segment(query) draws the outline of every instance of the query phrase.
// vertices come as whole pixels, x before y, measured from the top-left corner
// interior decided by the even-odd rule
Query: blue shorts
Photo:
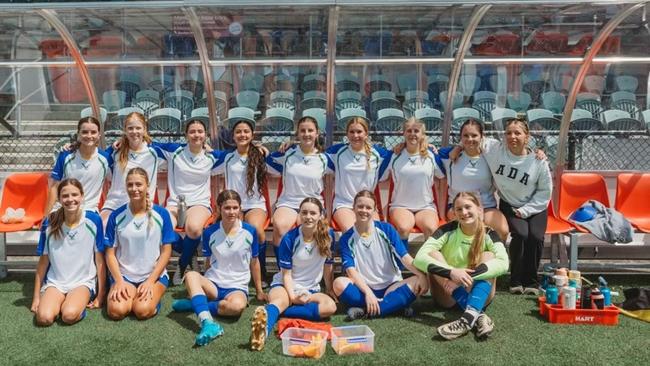
[[[248,298],[248,292],[238,288],[226,288],[220,287],[215,283],[211,281],[212,283],[215,287],[217,291],[217,297],[214,301],[220,301],[226,298],[227,296],[236,291],[240,291],[240,292],[244,293],[245,297]]]
[[[279,283],[273,283],[272,285],[271,283],[270,289],[272,289],[278,287],[283,287],[283,284]],[[317,290],[311,289],[307,291],[311,294],[319,293],[321,291]]]
[[[386,292],[394,283],[382,289],[378,290],[373,289],[371,288],[372,291],[376,297],[376,298],[381,299],[384,297]]]
[[[166,273],[159,278],[157,282],[159,282],[165,286],[166,288],[169,287],[169,277]],[[124,276],[122,276],[123,280],[133,285],[137,288],[144,281],[140,282],[134,282],[129,280]],[[113,285],[115,281],[111,275],[109,275],[109,286]]]

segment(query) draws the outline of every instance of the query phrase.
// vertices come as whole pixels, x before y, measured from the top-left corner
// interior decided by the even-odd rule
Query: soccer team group
[[[320,149],[318,122],[307,116],[296,122],[296,143],[272,153],[254,141],[255,121],[242,116],[229,121],[235,148],[222,152],[206,146],[206,121],[192,118],[184,123],[186,144],[154,142],[148,134],[146,117],[136,112],[126,116],[123,136],[105,151],[98,149],[100,122],[89,116],[78,122],[77,141],[59,155],[51,175],[48,214],[41,231],[32,309],[37,325],[48,326],[58,318],[70,325],[84,318],[87,308],[106,307],[109,318],[118,320],[132,314],[139,319],[153,318],[160,310],[160,300],[170,282],[166,269],[173,249],[181,254],[174,281],[185,286],[189,297],[172,302],[173,312],[195,312],[201,325],[194,342],[201,347],[224,333],[215,317],[239,316],[247,306],[249,285],[252,276],[257,299],[267,303],[256,308],[251,322],[251,349],[261,350],[280,316],[318,321],[337,312],[336,300],[345,305],[348,319],[406,314],[417,297],[429,291],[439,307],[459,307],[464,311],[459,319],[438,327],[439,335],[450,340],[474,331],[481,338],[493,332],[494,324],[484,311],[494,296],[496,278],[511,269],[510,293],[537,294],[537,276],[552,185],[547,161],[528,148],[529,132],[526,120],[514,119],[507,122],[503,142],[484,137],[481,123],[470,119],[461,126],[461,144],[437,150],[429,146],[423,123],[413,117],[403,124],[404,143],[392,152],[370,143],[368,119],[351,117],[346,126],[347,142]],[[270,219],[273,224],[273,246],[280,269],[264,292],[261,269],[266,250],[264,226],[269,216],[265,194],[268,174],[281,176],[282,187]],[[334,175],[333,223],[342,234],[337,243],[326,219],[322,194],[326,174]],[[445,224],[440,226],[433,191],[434,179],[446,178],[449,195]],[[380,221],[374,190],[379,181],[392,179],[392,190],[386,222]],[[154,204],[157,170],[166,162],[168,174],[168,197],[164,207]],[[428,238],[414,258],[408,252],[408,235],[415,226]],[[211,175],[224,175],[225,189],[216,196],[216,206],[211,206]],[[204,273],[191,263],[200,244],[207,259]],[[343,274],[334,279],[332,257],[341,256]],[[184,219],[184,235],[175,233],[178,218]],[[100,200],[106,181],[111,184],[100,210]],[[508,235],[512,237],[508,256],[503,244]],[[415,275],[404,279],[401,270],[405,268]],[[217,221],[207,226],[216,209]]]

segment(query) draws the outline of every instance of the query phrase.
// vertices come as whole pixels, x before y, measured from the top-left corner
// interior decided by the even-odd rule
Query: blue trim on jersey
[[[160,245],[170,245],[178,240],[178,234],[174,231],[169,213],[167,210],[158,205],[153,205],[152,210],[156,212],[162,219],[162,226],[160,227],[161,233],[161,241]],[[127,209],[129,204],[128,203],[113,211],[110,215],[107,223],[105,235],[105,246],[110,248],[114,247],[116,235],[116,229],[118,224],[116,221],[117,216],[118,216]]]
[[[64,168],[66,157],[72,154],[70,151],[63,151],[59,153],[59,154],[56,161],[51,173],[50,177],[55,181],[59,181],[63,180],[64,172]]]
[[[275,159],[283,157],[286,153],[281,153],[277,151],[270,154],[266,157],[266,162],[271,168],[275,170],[279,173],[282,174],[284,169],[284,165],[277,162]]]
[[[211,257],[212,253],[210,246],[210,238],[212,234],[222,229],[221,224],[221,219],[207,228],[203,232],[202,239],[203,247],[203,256],[207,257]],[[258,237],[256,233],[256,229],[251,225],[241,220],[242,228],[250,233],[252,237],[251,248],[251,258],[257,258],[259,255],[259,244]]]
[[[279,265],[281,269],[291,270],[293,265],[293,255],[296,247],[299,243],[300,235],[300,226],[299,226],[292,229],[283,236],[279,248]],[[336,244],[334,230],[330,229],[329,233],[331,241],[330,244],[330,250],[333,257]],[[335,260],[331,257],[325,259],[325,264],[332,264]]]
[[[389,223],[378,221],[374,221],[375,229],[380,231],[385,234],[389,242],[392,247],[391,251],[396,263],[402,263],[401,258],[408,253],[408,252],[401,239],[396,229]],[[339,248],[342,261],[342,266],[344,271],[350,268],[354,268],[355,264],[354,255],[350,246],[349,242],[354,234],[354,227],[352,227],[342,235],[339,241]]]
[[[84,213],[84,219],[88,219],[92,221],[95,226],[96,230],[95,235],[95,245],[97,252],[104,253],[105,251],[105,241],[103,229],[103,224],[100,215],[93,211],[86,210]],[[46,246],[48,239],[47,231],[49,223],[49,218],[45,218],[42,223],[40,230],[39,237],[39,241],[37,247],[36,253],[38,256],[42,256]],[[82,225],[84,223],[79,223]]]

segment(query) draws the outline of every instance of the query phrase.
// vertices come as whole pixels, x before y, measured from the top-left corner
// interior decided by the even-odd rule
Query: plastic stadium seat
[[[321,133],[325,132],[326,124],[326,110],[323,108],[311,108],[307,109],[302,110],[302,117],[306,117],[308,116],[315,119],[317,122],[318,127]]]
[[[422,108],[417,110],[413,113],[415,118],[422,121],[425,125],[426,131],[441,131],[442,117],[441,113],[439,110],[432,108]]]
[[[452,129],[454,131],[459,131],[462,124],[466,121],[471,118],[476,120],[482,122],[479,111],[475,109],[471,108],[458,108],[453,110]]]
[[[191,112],[194,108],[194,97],[190,91],[186,90],[176,90],[169,93],[164,97],[163,102],[165,108],[173,108],[178,109],[181,113],[181,120],[185,119],[191,115]],[[150,116],[154,116],[153,112]]]
[[[385,75],[375,74],[375,75],[371,75],[369,81],[366,83],[365,87],[367,95],[371,95],[378,91],[392,91],[392,86]]]
[[[601,120],[603,123],[604,121],[602,114],[604,110],[603,106],[602,106],[600,97],[598,94],[590,93],[583,92],[578,94],[576,98],[576,103],[575,108],[587,110],[592,113],[592,117]]]
[[[430,96],[434,98],[440,98],[440,93],[448,89],[449,77],[446,75],[436,73],[428,76],[427,83],[427,90]],[[440,99],[437,100],[442,104]],[[437,103],[433,99],[432,102]]]
[[[338,93],[335,106],[337,116],[341,119],[340,114],[342,110],[347,109],[353,108],[358,109],[362,109],[363,107],[361,103],[361,93],[354,91],[343,91]]]
[[[340,131],[345,131],[347,126],[348,121],[354,117],[360,117],[367,118],[366,111],[360,108],[347,108],[342,110],[341,110],[337,123],[337,129]]]
[[[562,114],[565,106],[566,100],[565,96],[560,93],[554,91],[550,91],[542,94],[541,99],[542,97],[542,105],[545,109],[549,110],[555,114]]]
[[[301,110],[305,110],[313,108],[326,108],[327,101],[326,98],[326,93],[322,91],[308,91],[303,94],[303,98],[300,104]]]
[[[121,109],[117,111],[116,117],[110,120],[105,126],[105,130],[117,130],[122,131],[124,128],[124,122],[127,116],[131,113],[135,112],[140,113],[144,115],[143,110],[137,107],[127,107]]]
[[[273,79],[276,90],[293,92],[294,89],[292,77],[283,73],[274,76]]]
[[[493,123],[493,129],[499,131],[505,131],[505,123],[509,120],[517,118],[517,113],[515,110],[507,108],[496,108],[491,111],[491,119]]]
[[[583,109],[574,109],[572,112],[570,130],[575,131],[592,131],[603,130],[605,127],[603,123],[599,120],[594,118],[593,117],[590,111]]]
[[[166,77],[161,78],[160,76],[155,76],[148,84],[148,86],[152,89],[160,93],[170,90],[173,88],[173,81],[171,77]]]
[[[271,108],[283,108],[288,109],[295,112],[295,104],[294,95],[292,92],[284,91],[276,91],[271,93],[270,93],[268,106]]]
[[[324,75],[318,74],[310,74],[304,76],[301,86],[302,92],[313,91],[321,91],[325,90],[326,84],[326,79]]]
[[[648,209],[648,199],[650,196],[650,173],[622,173],[618,175],[616,192],[615,209],[621,213],[639,230],[645,233],[650,233],[650,212]]]
[[[149,129],[163,132],[168,133],[176,133],[181,132],[181,126],[182,116],[181,111],[175,108],[159,108],[152,112],[149,118]],[[191,116],[191,111],[187,114]]]
[[[480,112],[481,118],[483,120],[491,120],[491,113],[494,108],[496,108],[496,100],[497,94],[491,91],[479,91],[474,93],[472,107]]]
[[[531,109],[527,111],[527,117],[529,125],[532,129],[539,129],[548,131],[550,130],[555,131],[560,129],[561,121],[554,117],[554,115],[552,111],[544,109]]]
[[[7,224],[0,222],[0,233],[14,232],[27,230],[39,225],[43,218],[48,194],[48,173],[14,173],[7,177],[4,183],[2,195],[2,201],[0,205],[0,216],[4,216],[8,207],[15,209],[22,208],[26,211],[23,221],[19,223]]]
[[[461,75],[458,82],[458,90],[464,97],[468,98],[472,96],[474,92],[478,90],[480,86],[480,79],[475,75],[468,74],[464,75]]]
[[[122,74],[119,80],[115,85],[115,89],[123,91],[126,93],[125,105],[130,105],[135,98],[138,91],[140,91],[139,78],[137,75],[127,74]]]
[[[561,178],[559,198],[559,210],[558,214],[560,219],[569,222],[571,214],[588,200],[595,200],[600,202],[607,207],[611,207],[610,206],[606,182],[601,175],[593,173],[564,173]],[[579,231],[586,232],[586,230],[576,226]]]
[[[155,90],[142,90],[137,93],[132,105],[134,107],[140,108],[147,117],[156,109],[160,108],[160,93]]]
[[[639,109],[636,102],[636,96],[634,93],[626,91],[618,91],[611,94],[610,99],[611,97],[610,109],[617,109],[625,111],[629,113],[632,118],[637,119],[639,116]]]
[[[237,92],[236,99],[238,107],[243,107],[251,109],[255,111],[257,108],[260,98],[260,94],[256,91],[245,90],[238,93]]]
[[[109,113],[115,112],[120,109],[125,107],[126,99],[126,92],[119,90],[110,90],[103,93],[102,98],[103,103],[105,107]]]
[[[190,78],[186,79],[181,82],[180,87],[182,90],[186,90],[190,92],[194,101],[198,100],[203,95],[204,91],[204,86],[202,82],[198,78],[198,76],[190,75]]]
[[[264,131],[284,132],[293,130],[293,123],[294,111],[287,108],[277,107],[273,107],[266,110],[266,116],[265,121],[261,125]]]
[[[254,74],[250,74],[243,77],[240,85],[243,91],[252,91],[259,92],[262,88],[264,81],[264,77],[261,75]],[[252,109],[255,110],[255,108]]]
[[[455,92],[453,98],[452,109],[456,109],[462,107],[464,99],[462,93],[458,92]],[[448,93],[445,89],[445,91],[440,92],[439,97],[442,109],[445,109],[447,104],[447,99]]]
[[[226,93],[222,91],[218,90],[214,90],[213,95],[217,111],[217,115],[221,120],[225,119],[227,114],[228,108],[228,97]],[[195,104],[195,108],[207,107],[207,96],[204,91],[203,96],[199,102]]]
[[[553,206],[553,200],[550,200],[547,210],[547,223],[546,234],[560,234],[567,233],[573,231],[574,227],[569,223],[559,218],[556,214]]]
[[[522,85],[522,90],[530,95],[533,106],[537,106],[540,105],[541,99],[541,94],[546,90],[548,86],[545,80],[532,80],[527,82]]]
[[[615,78],[615,83],[618,91],[625,91],[635,93],[638,87],[639,82],[637,78],[633,76],[622,75]]]
[[[372,98],[370,103],[370,107],[371,119],[375,120],[379,118],[378,114],[379,110],[391,108],[394,109],[398,109],[402,106],[396,98],[394,93],[389,91],[380,90],[372,93]]]
[[[188,120],[192,119],[196,119],[200,120],[204,122],[207,129],[206,133],[209,133],[209,111],[207,107],[199,107],[201,108],[196,108],[192,110],[191,115],[188,119]],[[182,120],[181,126],[182,132],[183,130],[184,132],[185,128],[184,126],[185,124]]]
[[[418,78],[415,73],[401,73],[397,75],[397,81],[400,95],[405,95],[406,92],[417,90]]]
[[[347,91],[360,92],[360,84],[358,80],[356,79],[351,78],[347,78],[337,79],[336,86],[336,91],[339,93]]]
[[[614,109],[612,110],[608,110],[603,112],[603,117],[605,121],[606,126],[608,130],[619,131],[642,130],[644,129],[644,125],[640,121],[630,117],[630,115],[628,112],[621,110]]]
[[[518,92],[507,93],[507,103],[508,107],[518,112],[526,112],[531,104],[531,96],[526,92],[522,91]]]
[[[92,107],[85,107],[80,113],[80,118],[91,117],[89,116],[94,116],[93,112]],[[107,119],[108,113],[106,109],[101,107],[100,108],[100,119],[99,117],[100,122],[105,123]]]
[[[416,90],[410,90],[405,92],[404,103],[403,101],[402,107],[405,113],[405,117],[409,118],[413,116],[415,111],[419,109],[428,108],[433,108],[433,105],[429,99],[429,96],[427,92]]]
[[[594,75],[589,75],[584,78],[583,86],[589,93],[593,93],[601,96],[605,88],[605,84],[606,82],[604,76]]]
[[[386,108],[378,111],[378,117],[375,123],[375,127],[377,131],[401,131],[403,124],[405,120],[404,113],[400,109],[390,108]]]

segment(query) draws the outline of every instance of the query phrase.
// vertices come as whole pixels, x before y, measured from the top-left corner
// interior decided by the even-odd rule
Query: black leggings
[[[524,219],[515,216],[510,204],[500,199],[499,208],[506,218],[512,238],[510,243],[509,252],[511,272],[510,286],[537,287],[537,273],[542,253],[544,241],[544,236],[547,224],[547,210],[541,212]]]

